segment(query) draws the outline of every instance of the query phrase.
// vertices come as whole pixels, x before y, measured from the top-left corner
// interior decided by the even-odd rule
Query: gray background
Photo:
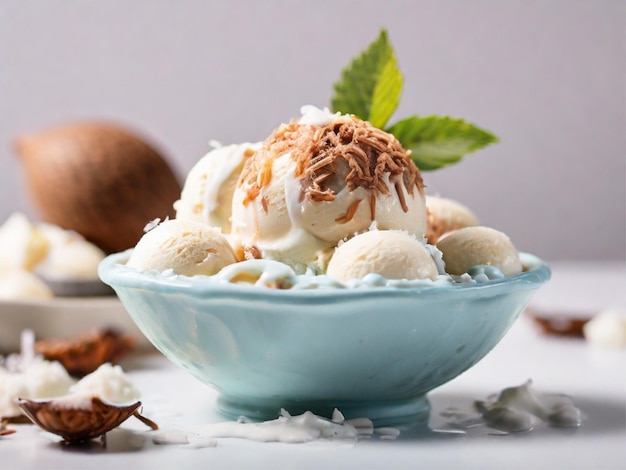
[[[625,258],[625,175],[625,6],[621,0],[553,0],[333,1],[241,0],[226,1],[120,0],[0,0],[0,221],[17,209],[34,216],[24,193],[21,168],[10,146],[15,135],[82,118],[105,118],[125,124],[146,136],[166,153],[181,178],[206,151],[211,138],[227,143],[262,140],[280,123],[298,115],[301,104],[327,105],[341,68],[379,34],[380,27],[387,27],[406,80],[402,103],[393,120],[413,114],[446,114],[463,117],[498,134],[502,143],[468,157],[458,166],[423,174],[429,191],[462,200],[477,213],[482,222],[507,232],[519,248],[550,260],[605,260]]]

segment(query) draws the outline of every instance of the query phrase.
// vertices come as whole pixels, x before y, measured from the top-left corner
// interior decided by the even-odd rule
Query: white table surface
[[[398,469],[626,469],[626,350],[605,350],[593,348],[582,339],[541,335],[527,317],[522,316],[497,347],[473,368],[429,395],[432,406],[430,429],[441,429],[448,421],[439,414],[451,406],[469,407],[474,399],[483,399],[505,387],[518,385],[531,378],[536,389],[543,392],[563,392],[572,396],[585,415],[583,426],[574,430],[539,426],[529,433],[494,435],[479,427],[471,429],[465,434],[440,433],[426,430],[420,433],[406,433],[395,440],[365,439],[354,441],[317,441],[305,444],[263,443],[239,439],[218,439],[216,447],[196,448],[173,445],[154,445],[143,431],[144,427],[132,417],[119,429],[108,434],[107,448],[96,442],[87,448],[65,448],[49,435],[30,425],[13,426],[19,432],[0,438],[0,469],[102,468],[163,469],[167,468],[240,469],[250,468],[303,469],[371,469],[375,468]],[[171,429],[220,420],[212,411],[216,393],[156,353],[129,358],[122,364],[141,393],[144,414],[156,420],[162,428]],[[623,263],[554,263],[552,280],[539,291],[532,303],[536,307],[588,312],[610,307],[626,308],[626,270]]]

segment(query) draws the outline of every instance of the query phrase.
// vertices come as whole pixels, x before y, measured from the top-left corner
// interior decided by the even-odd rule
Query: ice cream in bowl
[[[446,208],[446,200],[429,205],[421,172],[408,151],[393,134],[353,115],[305,106],[300,117],[280,126],[262,142],[214,148],[190,172],[176,207],[176,218],[152,223],[134,248],[108,256],[99,266],[100,278],[114,289],[136,325],[166,357],[218,391],[218,410],[230,418],[275,419],[282,407],[293,414],[309,410],[328,418],[336,408],[348,418],[368,417],[378,425],[420,420],[428,416],[427,393],[467,370],[494,348],[521,313],[537,289],[551,277],[549,267],[533,254],[521,253],[502,231],[479,225],[457,202]]]

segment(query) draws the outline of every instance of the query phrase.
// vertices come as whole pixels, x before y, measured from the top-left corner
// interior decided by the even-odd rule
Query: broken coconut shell
[[[48,401],[40,401],[18,398],[18,404],[23,411],[33,422],[44,430],[60,436],[66,441],[72,443],[84,442],[90,439],[101,437],[127,420],[130,416],[134,416],[153,429],[159,429],[155,423],[139,414],[136,410],[142,405],[139,401],[127,406],[118,406],[106,403],[94,396],[83,403],[75,404],[62,399],[56,399]]]
[[[16,432],[15,430],[7,427],[7,425],[9,422],[9,418],[4,418],[4,417],[0,419],[0,437],[12,434]]]
[[[60,362],[71,376],[82,377],[94,371],[105,362],[115,364],[135,348],[136,342],[135,338],[124,334],[113,328],[89,330],[73,338],[63,339],[52,338],[39,340],[35,343],[35,351],[43,356],[47,360]]]
[[[142,236],[144,226],[154,218],[174,217],[173,203],[180,197],[181,186],[171,167],[160,153],[143,139],[124,128],[114,124],[94,122],[79,122],[42,131],[16,140],[15,149],[21,161],[25,175],[27,190],[34,206],[43,220],[69,230],[74,230],[109,254],[133,247]]]

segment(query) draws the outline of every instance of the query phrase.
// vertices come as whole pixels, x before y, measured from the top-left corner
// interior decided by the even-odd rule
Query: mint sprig
[[[343,70],[339,81],[334,84],[334,94],[331,100],[331,107],[334,112],[353,114],[394,135],[411,154],[412,159],[422,171],[434,170],[458,162],[466,155],[498,141],[495,135],[462,119],[436,115],[425,117],[415,115],[401,120],[392,125],[385,127],[399,105],[403,84],[403,80],[393,48],[389,42],[386,29],[382,29],[378,38],[373,42]]]
[[[334,112],[341,112],[345,114],[353,114],[370,122],[373,126],[381,128],[385,125],[398,107],[402,89],[402,75],[398,68],[396,58],[392,47],[388,41],[386,30],[383,29],[378,38],[360,55],[353,60],[349,66],[343,69],[341,80],[334,85],[335,94],[332,99],[331,104]]]

